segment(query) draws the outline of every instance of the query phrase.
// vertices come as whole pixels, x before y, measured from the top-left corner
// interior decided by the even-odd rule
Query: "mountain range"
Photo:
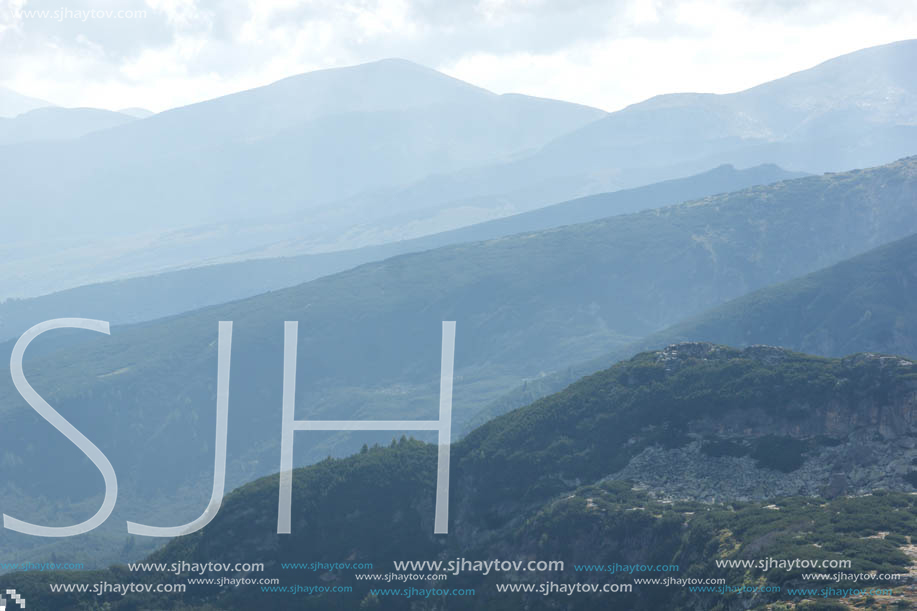
[[[515,95],[497,95],[407,61],[394,60],[299,75],[268,86],[180,108],[64,142],[21,143],[0,149],[0,178],[6,187],[2,237],[5,268],[0,280],[0,296],[33,296],[84,284],[228,260],[337,251],[419,237],[533,209],[580,196],[691,175],[728,162],[743,167],[767,163],[802,172],[836,171],[885,163],[912,153],[917,140],[913,83],[908,68],[917,58],[917,41],[904,41],[845,55],[815,67],[733,95],[677,94],[655,98],[613,113],[562,102]],[[33,212],[47,219],[40,226],[31,222]],[[55,180],[44,180],[50,166],[55,168]]]
[[[268,86],[172,110],[115,129],[92,134],[74,143],[2,150],[9,193],[23,205],[61,213],[77,234],[97,237],[116,227],[126,234],[143,226],[166,229],[262,217],[295,211],[304,212],[366,190],[409,182],[433,173],[450,171],[526,150],[602,116],[602,111],[572,104],[514,95],[500,96],[403,60],[389,60],[348,68],[315,72],[289,78]],[[33,176],[51,162],[63,167],[51,191]],[[128,205],[134,225],[126,227],[120,216],[110,216]],[[93,180],[101,170],[109,179]],[[156,181],[156,176],[169,176],[169,181]]]
[[[28,142],[66,140],[78,138],[91,133],[127,124],[137,119],[124,113],[88,108],[72,108],[44,107],[25,112],[14,118],[0,119],[0,146]]]
[[[146,321],[289,287],[366,263],[386,259],[397,255],[428,250],[446,245],[493,239],[523,232],[548,229],[642,210],[799,176],[772,165],[764,165],[743,170],[722,166],[695,176],[622,191],[585,197],[523,213],[428,236],[346,251],[291,257],[276,257],[205,266],[142,277],[84,286],[30,299],[10,299],[0,304],[0,341],[17,337],[33,325],[55,318],[78,317],[102,319],[116,325]]]
[[[454,427],[473,419],[480,409],[525,379],[575,366],[754,289],[799,276],[917,231],[914,195],[917,157],[872,169],[789,180],[681,204],[579,224],[399,256],[289,288],[156,321],[112,329],[111,337],[80,337],[80,332],[49,334],[36,341],[24,370],[34,388],[101,448],[121,475],[121,499],[100,546],[118,558],[124,545],[123,519],[144,522],[196,517],[204,505],[212,473],[217,321],[234,321],[233,366],[230,408],[228,484],[237,485],[277,469],[283,321],[300,321],[297,417],[332,419],[424,419],[436,408],[440,321],[457,320]],[[66,522],[92,506],[100,491],[95,468],[68,443],[36,443],[47,436],[47,425],[26,407],[8,382],[0,379],[1,437],[7,458],[0,466],[10,506]],[[297,465],[349,453],[365,441],[385,441],[386,434],[313,433],[298,446]],[[37,544],[4,530],[3,541],[12,551]],[[65,474],[55,465],[71,465]]]
[[[773,162],[789,169],[816,173],[876,165],[912,154],[917,143],[915,89],[911,67],[917,59],[917,39],[862,50],[833,59],[817,66],[737,93],[723,95],[691,93],[664,95],[625,108],[549,142],[532,155],[498,165],[428,179],[406,188],[392,191],[384,201],[404,205],[404,201],[470,206],[491,206],[495,200],[524,210],[562,198],[562,194],[595,192],[644,184],[675,176],[691,174],[722,163],[735,163],[742,166]]]
[[[78,538],[48,539],[0,529],[0,572],[21,561],[82,562],[89,570],[2,576],[34,608],[117,609],[305,608],[310,609],[597,609],[838,610],[806,587],[862,587],[858,580],[763,570],[751,561],[763,558],[851,560],[850,573],[875,573],[886,606],[917,605],[912,585],[917,526],[917,252],[917,39],[861,50],[736,94],[665,94],[612,113],[571,103],[488,91],[416,64],[396,59],[299,75],[263,87],[163,112],[59,108],[0,89],[0,211],[0,300],[0,338],[0,360],[13,359],[15,339],[33,324],[58,316],[110,320],[110,335],[63,329],[37,337],[26,354],[23,371],[34,390],[106,454],[118,475],[118,506],[103,526]],[[87,519],[101,503],[104,483],[93,463],[24,401],[9,376],[0,376],[0,490],[4,514],[55,527]],[[292,535],[276,534],[282,419],[288,417],[285,323],[298,320],[295,420],[430,420],[441,405],[441,323],[455,320],[448,537],[432,532],[438,451],[433,431],[299,431],[295,436]],[[49,583],[187,583],[175,570],[134,570],[118,563],[265,562],[264,571],[232,574],[353,590],[298,596],[251,586],[190,585],[186,594],[81,595],[49,592]],[[232,322],[225,499],[212,524],[174,541],[128,535],[124,521],[169,527],[197,518],[210,500],[217,421],[218,330]],[[475,596],[400,599],[385,578],[400,571],[393,559],[463,559],[565,560],[551,571],[453,572],[415,585],[472,589]],[[674,566],[677,577],[744,588],[652,587],[615,563]],[[545,584],[633,584],[633,591],[566,597],[537,590]],[[311,560],[369,564],[367,571],[296,569]],[[875,606],[874,598],[856,593],[840,608]],[[899,582],[879,576],[908,572]]]

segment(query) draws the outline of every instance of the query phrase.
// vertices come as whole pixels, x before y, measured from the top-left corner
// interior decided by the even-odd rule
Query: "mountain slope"
[[[771,344],[819,355],[836,356],[857,351],[869,351],[900,354],[917,354],[917,313],[913,308],[917,295],[917,236],[911,236],[829,268],[778,286],[754,292],[673,327],[646,340],[652,343],[704,339],[720,343],[729,340],[730,345]]]
[[[656,349],[672,343],[688,341],[704,341],[737,346],[760,344],[775,345],[808,353],[834,357],[855,352],[875,352],[891,354],[917,354],[917,310],[913,307],[917,300],[917,235],[913,235],[811,274],[742,296],[598,358],[526,383],[484,409],[468,426],[482,423],[498,415],[561,389],[580,377],[599,370],[640,350]]]
[[[505,215],[498,210],[454,212],[450,219],[413,233],[417,205],[370,203],[358,209],[338,209],[336,202],[371,191],[406,185],[434,174],[451,172],[525,154],[557,136],[602,117],[605,112],[575,104],[518,95],[498,95],[403,60],[386,61],[295,76],[267,86],[160,113],[146,119],[65,142],[29,142],[0,148],[0,180],[4,185],[0,241],[8,247],[1,253],[11,271],[0,275],[1,296],[30,296],[99,281],[207,263],[217,258],[246,258],[242,253],[295,237],[304,248],[271,253],[275,256],[341,250],[429,234]],[[355,226],[387,216],[407,215],[388,229],[393,235],[384,240],[358,235]],[[34,281],[47,269],[61,269],[60,278]],[[97,267],[100,258],[112,271],[106,274]],[[168,261],[156,267],[163,250]],[[33,223],[35,214],[45,218],[42,224]],[[55,180],[45,180],[53,166]]]
[[[230,564],[264,560],[264,570],[248,577],[279,579],[283,586],[300,583],[305,573],[283,567],[281,563],[308,563],[303,556],[371,564],[372,570],[321,570],[321,584],[353,587],[353,591],[299,597],[267,592],[256,584],[228,589],[189,584],[186,595],[107,597],[115,608],[210,604],[217,608],[243,608],[255,598],[271,596],[271,608],[350,609],[375,605],[389,609],[558,608],[557,600],[538,592],[499,595],[496,583],[630,583],[637,576],[625,570],[577,570],[574,564],[679,565],[678,578],[723,576],[785,586],[801,583],[801,571],[733,570],[714,567],[711,558],[749,559],[766,557],[851,560],[851,572],[903,572],[909,563],[906,538],[917,525],[917,502],[911,494],[861,494],[879,489],[914,491],[908,477],[917,451],[908,441],[915,433],[915,363],[900,358],[858,354],[844,359],[824,359],[764,346],[740,350],[708,344],[682,344],[635,357],[577,383],[566,390],[486,424],[453,447],[449,535],[431,535],[436,447],[406,440],[340,460],[331,459],[294,472],[292,535],[276,535],[278,476],[266,477],[228,494],[221,511],[203,531],[174,541],[148,559],[167,567],[217,558]],[[832,469],[845,469],[860,476],[855,499],[772,498],[766,488],[755,493],[769,503],[738,503],[735,496],[718,499],[726,504],[666,501],[665,486],[648,494],[616,479],[623,469],[650,453],[690,453],[750,484],[803,474],[822,487],[833,486]],[[473,588],[476,597],[372,597],[368,589],[398,587],[381,582],[395,558],[450,561],[456,559],[561,560],[565,567],[543,572],[435,570],[448,578],[423,588]],[[643,586],[615,600],[635,609],[708,608],[721,599],[677,588]],[[53,599],[40,578],[18,577],[12,583],[45,601],[79,601],[78,595]],[[59,575],[61,581],[119,581],[129,573],[122,568],[93,574]],[[564,609],[593,609],[608,593],[564,597]],[[151,582],[188,583],[169,568],[142,575]],[[383,574],[368,583],[354,578],[354,572]],[[758,602],[794,598],[780,590]],[[724,444],[742,451],[724,454]],[[810,495],[802,485],[794,492]]]
[[[199,514],[212,475],[217,321],[234,321],[227,482],[231,487],[277,469],[284,321],[300,321],[296,408],[298,419],[423,419],[431,417],[438,401],[440,321],[458,321],[453,422],[456,428],[489,401],[540,372],[566,369],[750,290],[811,271],[865,249],[917,231],[917,157],[879,168],[786,181],[664,208],[582,224],[396,257],[287,289],[162,320],[114,329],[110,337],[61,332],[38,339],[24,370],[34,388],[101,448],[119,471],[121,497],[111,523],[192,519]],[[0,440],[8,458],[0,464],[7,502],[67,521],[101,493],[95,468],[67,442],[46,444],[48,425],[25,406],[7,379],[0,378]],[[314,433],[304,436],[296,456],[298,465],[349,452],[366,440],[386,440],[387,434]],[[11,553],[21,553],[4,531],[0,536]],[[65,475],[57,467],[63,463],[72,467]]]
[[[390,60],[348,68],[320,71],[289,78],[268,86],[172,110],[68,144],[21,147],[0,152],[5,169],[1,173],[10,193],[32,209],[56,212],[78,233],[96,235],[116,229],[121,233],[154,227],[159,229],[254,218],[313,208],[369,189],[409,183],[434,172],[451,171],[532,148],[604,115],[602,111],[573,104],[520,96],[499,96],[406,61]],[[51,162],[62,167],[52,188],[34,179]],[[123,202],[130,202],[130,215],[111,215],[122,210]],[[58,235],[50,227],[41,234],[47,239]]]
[[[612,215],[629,213],[788,178],[796,176],[772,165],[740,170],[724,166],[696,176],[557,204],[538,210],[425,237],[349,251],[285,258],[274,258],[216,265],[82,287],[31,299],[8,300],[0,304],[0,341],[17,337],[30,327],[46,320],[73,316],[103,319],[117,325],[150,320],[295,285],[373,261],[453,244],[491,239],[528,231],[534,231],[595,220]],[[161,265],[169,253],[156,250]]]
[[[877,165],[913,153],[917,144],[917,95],[911,66],[917,63],[917,40],[908,40],[846,54],[814,67],[738,93],[724,95],[691,93],[662,95],[628,107],[552,141],[532,156],[501,165],[464,171],[454,176],[435,177],[391,195],[391,201],[463,202],[480,198],[491,202],[498,193],[500,202],[525,209],[545,203],[543,197],[557,198],[559,191],[586,193],[628,187],[692,173],[724,162],[745,166],[771,162],[790,169],[816,173]]]
[[[631,106],[592,125],[563,137],[544,153],[558,161],[574,149],[581,155],[618,160],[618,167],[641,167],[650,162],[660,166],[655,147],[665,142],[668,162],[673,164],[727,153],[746,162],[748,156],[767,155],[770,161],[813,172],[875,164],[870,150],[852,141],[852,136],[878,132],[886,127],[917,128],[917,92],[911,67],[917,59],[917,40],[908,40],[862,50],[833,59],[807,70],[733,94],[676,94],[659,96]],[[818,150],[804,162],[798,157],[808,146],[818,145]],[[842,151],[832,151],[827,146],[832,142],[844,142]],[[914,143],[914,131],[904,130],[909,136],[904,142]],[[884,151],[887,155],[900,155],[898,148]],[[795,150],[780,146],[793,142]],[[742,148],[748,153],[735,155]],[[856,154],[868,156],[856,160]]]
[[[690,344],[641,355],[580,382],[561,393],[485,425],[454,447],[454,506],[449,537],[431,537],[429,526],[433,464],[433,447],[414,454],[416,461],[428,460],[426,469],[397,455],[399,450],[379,450],[374,463],[369,457],[317,466],[294,475],[294,524],[291,536],[272,535],[277,479],[273,476],[243,488],[227,499],[226,513],[196,540],[174,543],[155,558],[159,561],[212,557],[241,558],[255,546],[269,546],[277,563],[267,571],[288,583],[293,575],[277,566],[305,548],[327,558],[348,551],[353,562],[394,558],[563,558],[569,562],[673,563],[710,562],[710,554],[682,532],[683,522],[714,509],[691,506],[656,523],[637,497],[628,499],[621,488],[596,486],[569,497],[577,487],[596,483],[650,451],[668,447],[672,453],[685,448],[710,447],[715,442],[748,444],[746,457],[709,455],[708,460],[731,470],[735,479],[766,480],[776,473],[792,474],[832,460],[834,468],[870,464],[863,451],[895,443],[898,447],[878,463],[893,476],[888,480],[867,477],[863,486],[913,490],[901,476],[909,472],[915,449],[901,446],[913,432],[915,364],[896,358],[855,356],[840,360],[824,360],[773,349],[757,348],[740,351],[717,346]],[[397,534],[360,538],[363,527],[402,509],[409,506]],[[781,540],[773,520],[764,519],[764,542],[742,533],[732,535],[757,555]],[[856,528],[832,518],[837,533],[877,529],[877,515],[867,509]],[[857,545],[855,536],[846,540],[845,557],[860,563],[878,556]],[[642,608],[668,608],[643,587],[629,602]],[[806,558],[831,540],[823,530],[801,542]],[[824,520],[832,514],[817,501],[801,511],[808,519]],[[900,536],[883,557],[904,559],[897,547],[907,542]],[[403,488],[387,495],[387,485],[413,485],[416,492],[405,499]],[[349,599],[326,596],[321,604],[347,606]],[[555,608],[549,600],[528,599],[535,608]],[[528,577],[519,573],[520,581],[558,579],[558,575]],[[594,608],[595,600],[576,599],[576,608]],[[829,486],[831,468],[822,468],[820,484]],[[720,517],[710,519],[721,528],[736,518]],[[341,573],[331,582],[360,584]],[[802,464],[786,466],[786,454],[793,454]],[[849,516],[852,508],[838,503],[833,509]],[[561,578],[576,581],[583,577],[570,570]],[[344,531],[354,538],[316,534]],[[915,506],[908,502],[908,521],[913,523]],[[228,550],[227,532],[237,534]],[[902,521],[890,530],[904,534]],[[707,536],[715,541],[721,534],[714,529]],[[495,576],[490,583],[506,581],[508,576]],[[333,527],[346,519],[348,529]],[[791,514],[794,503],[781,503]],[[467,604],[480,609],[480,598]],[[482,595],[497,596],[489,587]],[[883,441],[868,442],[875,434]]]
[[[690,175],[724,163],[749,166],[772,162],[794,170],[817,172],[880,164],[914,152],[917,141],[913,88],[907,67],[914,64],[916,42],[904,41],[855,53],[759,87],[729,96],[682,94],[654,99],[611,114],[570,104],[510,95],[498,96],[413,64],[395,60],[301,75],[262,88],[174,110],[63,146],[18,146],[0,153],[0,177],[17,208],[4,209],[3,243],[15,243],[14,269],[0,283],[15,286],[49,268],[73,268],[84,283],[163,270],[149,267],[165,241],[175,245],[177,267],[248,254],[280,256],[350,249],[432,234],[581,196]],[[26,297],[72,286],[65,281],[1,294]],[[108,260],[115,272],[101,276],[92,265],[99,251],[121,254]],[[49,220],[38,228],[22,211],[35,209]],[[58,168],[55,181],[42,180],[50,164]]]
[[[127,124],[136,119],[126,114],[90,108],[73,108],[69,109],[53,107],[32,110],[11,119],[0,119],[0,145],[5,145],[36,141],[66,140],[80,137],[90,133]]]

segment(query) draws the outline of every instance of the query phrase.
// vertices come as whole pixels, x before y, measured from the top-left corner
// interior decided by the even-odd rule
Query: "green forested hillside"
[[[272,608],[349,609],[373,603],[384,609],[518,608],[519,596],[500,596],[497,583],[632,583],[634,575],[613,571],[577,571],[575,564],[672,564],[680,567],[668,577],[728,577],[728,585],[803,586],[802,571],[716,568],[714,559],[803,558],[850,559],[850,572],[903,572],[910,563],[905,545],[917,532],[917,504],[907,477],[899,477],[893,493],[878,491],[855,498],[786,498],[750,503],[726,498],[706,504],[667,499],[664,491],[642,492],[612,476],[647,447],[678,449],[709,435],[711,422],[721,443],[737,433],[743,442],[775,448],[798,442],[810,458],[827,448],[856,447],[861,437],[882,436],[887,444],[913,436],[917,364],[899,358],[858,355],[839,360],[812,357],[777,349],[735,349],[707,344],[681,344],[662,351],[644,353],[579,382],[562,392],[505,415],[479,428],[453,448],[450,530],[447,536],[432,535],[436,447],[405,439],[340,460],[331,459],[294,472],[292,535],[276,535],[278,476],[260,479],[229,494],[218,517],[201,532],[176,540],[149,558],[150,562],[266,562],[262,577],[278,577],[283,584],[349,585],[353,592],[310,596],[272,595]],[[354,571],[292,571],[280,563],[338,559],[374,564],[372,573],[392,573],[391,559],[448,560],[458,557],[565,560],[565,568],[546,574],[518,572],[450,575],[447,586],[475,588],[475,599],[374,600],[368,589],[391,586],[354,579]],[[635,609],[681,608],[724,609],[789,598],[783,592],[747,597],[642,585],[616,602]],[[222,589],[191,585],[183,601],[195,608],[237,608],[269,596],[258,586]],[[129,573],[123,568],[107,572],[67,574],[60,579],[74,582],[137,579],[186,583],[179,575]],[[40,600],[76,603],[79,597],[55,598],[46,590],[42,580],[16,576],[10,583]],[[157,597],[93,597],[93,602],[111,602],[113,609],[156,608]],[[755,477],[785,469],[774,452],[756,453]],[[604,597],[579,595],[563,599],[562,609],[593,609]],[[559,599],[534,594],[521,597],[529,609],[558,609]],[[917,449],[900,450],[908,460],[917,456]],[[739,457],[719,457],[740,464]]]

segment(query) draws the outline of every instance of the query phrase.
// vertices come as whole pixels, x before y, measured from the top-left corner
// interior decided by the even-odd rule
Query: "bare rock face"
[[[607,479],[630,480],[664,498],[707,501],[758,500],[791,495],[834,497],[847,494],[862,494],[878,489],[912,491],[917,480],[917,386],[917,367],[905,358],[866,353],[837,361],[837,382],[830,396],[795,397],[785,403],[767,401],[688,422],[687,432],[690,442],[679,447],[649,446],[632,458],[625,468],[609,475]],[[697,361],[739,357],[773,365],[791,358],[793,353],[771,346],[753,346],[740,351],[701,342],[675,344],[655,354],[669,375]],[[860,383],[868,377],[871,386]]]
[[[824,498],[829,499],[835,498],[843,495],[847,493],[847,488],[848,484],[846,475],[843,473],[832,473],[828,483],[823,490],[821,494]]]
[[[630,480],[664,498],[697,500],[707,502],[763,500],[774,497],[799,495],[831,498],[846,494],[861,494],[878,489],[909,491],[914,488],[903,479],[911,470],[911,462],[917,458],[917,450],[899,448],[880,439],[857,435],[840,445],[807,451],[802,465],[789,472],[763,467],[750,456],[735,457],[727,456],[713,457],[704,453],[702,440],[695,441],[681,448],[665,449],[658,447],[647,448],[620,471],[608,479]]]

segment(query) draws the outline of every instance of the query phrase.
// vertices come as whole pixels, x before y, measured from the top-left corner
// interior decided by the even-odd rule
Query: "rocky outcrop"
[[[760,466],[751,456],[709,456],[702,451],[703,440],[696,440],[681,448],[665,449],[657,446],[645,449],[623,469],[611,475],[608,479],[629,480],[661,498],[698,500],[708,502],[748,501],[795,495],[833,497],[845,494],[861,494],[878,489],[911,491],[915,488],[904,479],[914,468],[917,452],[910,437],[890,441],[871,435],[867,430],[853,435],[843,444],[833,447],[822,447],[807,453],[802,466],[788,473]]]
[[[663,498],[717,502],[737,500],[762,500],[779,496],[796,495],[832,497],[845,494],[861,494],[878,489],[913,491],[917,476],[917,382],[910,379],[914,363],[904,358],[866,353],[838,361],[838,389],[831,396],[809,401],[797,396],[785,404],[750,407],[691,421],[688,425],[689,444],[671,448],[650,446],[632,458],[627,466],[607,478],[629,480]],[[742,357],[772,365],[792,357],[794,353],[770,346],[753,346],[740,351],[702,342],[675,344],[655,354],[669,374],[698,361]],[[798,452],[798,465],[793,468],[774,468],[771,463],[793,463],[784,456],[768,455],[777,452]],[[861,384],[854,385],[851,380],[861,380],[868,374],[873,386],[867,393]],[[773,441],[787,438],[796,442],[790,449]],[[728,444],[729,453],[708,451],[717,445]],[[857,389],[846,394],[842,386],[850,381]]]

